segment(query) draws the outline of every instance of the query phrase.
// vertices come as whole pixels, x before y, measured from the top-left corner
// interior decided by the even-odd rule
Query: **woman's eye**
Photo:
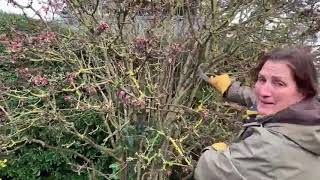
[[[280,81],[276,81],[275,83],[277,86],[281,86],[282,87],[286,85],[284,83]]]
[[[258,77],[257,81],[261,82],[265,82],[265,79],[261,77]]]

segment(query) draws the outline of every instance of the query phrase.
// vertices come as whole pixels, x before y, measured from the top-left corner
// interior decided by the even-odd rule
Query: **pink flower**
[[[46,13],[49,11],[49,6],[42,5],[41,9]]]
[[[121,100],[126,94],[126,92],[122,90],[121,89],[118,93],[118,96]]]
[[[145,49],[148,43],[148,40],[142,37],[137,37],[136,39],[135,37],[134,44],[135,48],[139,49],[137,50],[141,50]]]
[[[106,30],[105,29],[109,28],[109,25],[105,22],[101,22],[98,27],[98,29],[102,30]]]
[[[31,77],[32,76],[28,68],[16,68],[15,71],[17,76],[23,78],[27,79]]]
[[[99,35],[103,32],[108,28],[111,27],[105,22],[101,22],[96,29],[95,32],[96,35]]]
[[[38,43],[45,43],[52,42],[56,37],[56,33],[54,32],[45,32],[43,33],[42,33],[33,38],[33,41],[36,41]]]
[[[49,82],[47,78],[45,77],[40,76],[42,75],[38,75],[32,78],[32,80],[33,84],[37,86],[46,86]]]
[[[50,0],[49,3],[49,5],[55,10],[53,11],[58,11],[62,9],[64,9],[62,8],[66,5],[65,4],[64,0]]]
[[[0,42],[4,41],[8,41],[8,38],[6,33],[2,33],[4,34],[0,34]]]
[[[64,101],[69,102],[73,99],[72,98],[70,95],[65,95],[64,97]]]
[[[97,93],[96,88],[94,86],[90,85],[84,85],[82,88],[83,91],[88,95],[93,95]]]
[[[20,50],[20,49],[22,46],[22,42],[17,40],[18,41],[12,41],[14,42],[10,43],[9,50],[13,52],[15,52],[19,50]]]
[[[127,94],[123,97],[123,100],[124,102],[129,104],[130,102],[131,104],[131,96]]]
[[[182,50],[179,44],[173,44],[170,49],[170,51],[172,55],[176,55],[182,51]]]
[[[10,60],[11,63],[14,64],[16,63],[17,57],[13,56]]]
[[[74,82],[74,81],[76,77],[74,73],[68,73],[67,77],[66,78],[67,82],[71,83]]]

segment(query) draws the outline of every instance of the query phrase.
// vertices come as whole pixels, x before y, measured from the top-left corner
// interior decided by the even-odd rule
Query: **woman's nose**
[[[272,87],[271,87],[270,83],[263,83],[265,84],[261,85],[260,90],[260,95],[264,97],[268,97],[271,96],[272,93],[271,92]]]

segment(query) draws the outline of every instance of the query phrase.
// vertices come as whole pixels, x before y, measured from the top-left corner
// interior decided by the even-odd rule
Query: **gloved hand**
[[[231,84],[231,80],[228,74],[225,74],[227,73],[221,75],[215,76],[210,76],[208,82],[209,83],[222,94],[224,94],[227,90]]]
[[[202,79],[210,84],[222,94],[224,94],[227,90],[231,84],[231,80],[228,74],[224,74],[216,76],[212,76],[208,77],[202,70],[200,66],[198,68],[198,76]]]
[[[217,143],[212,144],[212,147],[217,151],[221,151],[227,149],[228,147],[225,143],[221,142]]]

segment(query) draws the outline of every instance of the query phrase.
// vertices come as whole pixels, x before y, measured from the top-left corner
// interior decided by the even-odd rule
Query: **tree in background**
[[[76,179],[184,179],[190,175],[202,149],[213,142],[230,140],[234,130],[238,129],[243,108],[223,101],[219,94],[201,82],[195,71],[200,65],[207,72],[214,74],[226,72],[248,84],[252,83],[247,74],[263,50],[285,45],[302,45],[314,38],[319,27],[318,8],[316,1],[301,1],[227,0],[152,1],[54,0],[44,3],[40,10],[32,8],[32,4],[23,7],[18,1],[10,0],[11,3],[23,10],[32,10],[39,18],[37,31],[30,33],[26,33],[13,27],[1,35],[1,43],[7,48],[0,65],[10,80],[1,77],[0,106],[1,111],[0,142],[1,158],[7,159],[6,166],[0,169],[0,175],[7,178],[58,178],[70,177]],[[53,12],[61,15],[63,23],[55,21],[46,22],[42,14]]]

